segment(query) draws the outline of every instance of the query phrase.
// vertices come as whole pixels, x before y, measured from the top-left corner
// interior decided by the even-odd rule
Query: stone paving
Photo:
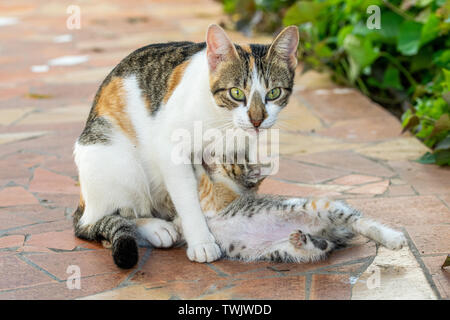
[[[220,4],[209,0],[159,1],[47,1],[3,0],[0,6],[0,299],[362,299],[450,299],[450,274],[440,268],[450,250],[450,169],[413,162],[428,149],[408,133],[402,135],[400,123],[386,111],[353,89],[336,87],[325,74],[310,72],[298,77],[291,103],[281,115],[281,160],[279,173],[264,182],[261,192],[301,196],[324,196],[346,200],[369,216],[404,231],[409,240],[409,247],[397,252],[386,250],[365,239],[357,239],[351,247],[337,251],[327,260],[313,264],[245,263],[222,260],[207,265],[187,261],[184,248],[160,250],[142,246],[139,265],[130,271],[119,270],[114,264],[109,250],[74,237],[70,219],[78,200],[77,172],[72,157],[73,144],[82,129],[97,87],[110,70],[131,51],[149,43],[176,40],[202,41],[207,24],[224,20]],[[81,30],[70,30],[66,27],[67,9],[73,2],[81,8]],[[79,266],[81,273],[81,289],[68,289],[66,281],[72,274],[69,265]],[[247,38],[240,34],[229,33],[235,42],[270,42],[267,36]]]

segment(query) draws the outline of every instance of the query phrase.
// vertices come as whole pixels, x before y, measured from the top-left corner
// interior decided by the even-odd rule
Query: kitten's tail
[[[83,206],[79,206],[73,216],[73,223],[75,231],[75,235],[81,239],[97,241],[105,240],[111,243],[112,255],[115,263],[119,268],[128,269],[136,265],[138,258],[138,251],[136,227],[135,223],[121,216],[118,211],[113,214],[105,216],[92,225],[86,226],[80,226],[79,222],[84,210]]]

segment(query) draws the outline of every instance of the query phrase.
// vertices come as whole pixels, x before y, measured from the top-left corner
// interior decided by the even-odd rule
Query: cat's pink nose
[[[261,125],[262,121],[263,120],[258,120],[250,119],[251,122],[255,128],[257,128]]]

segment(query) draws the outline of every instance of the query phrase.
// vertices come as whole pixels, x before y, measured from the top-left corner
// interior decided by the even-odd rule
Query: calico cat
[[[265,177],[261,175],[261,165],[245,163],[241,164],[224,164],[223,162],[211,165],[196,166],[196,171],[201,207],[207,218],[207,223],[217,242],[227,257],[246,261],[265,260],[280,262],[307,262],[320,260],[328,255],[333,249],[344,246],[352,239],[355,234],[360,234],[392,250],[397,250],[408,244],[403,234],[368,218],[364,218],[360,212],[342,201],[333,201],[325,199],[310,199],[256,194],[257,188]]]
[[[114,260],[119,267],[132,268],[138,260],[136,237],[137,232],[157,247],[170,247],[179,239],[181,231],[187,243],[187,255],[190,260],[201,262],[211,262],[221,257],[221,251],[209,229],[201,209],[197,192],[197,183],[190,159],[192,149],[180,155],[184,161],[174,162],[172,152],[175,146],[172,137],[176,130],[182,129],[194,136],[194,122],[201,121],[205,129],[214,128],[221,130],[229,127],[256,131],[269,128],[276,122],[278,114],[287,104],[292,91],[294,75],[297,62],[298,27],[286,27],[270,45],[234,45],[223,30],[218,25],[212,25],[208,28],[205,43],[179,42],[148,45],[132,53],[118,64],[104,80],[96,95],[84,129],[75,145],[74,154],[80,181],[80,201],[73,220],[76,236],[90,240],[106,240],[111,242]],[[126,217],[135,217],[139,228]],[[177,217],[180,223],[178,227],[171,221]]]

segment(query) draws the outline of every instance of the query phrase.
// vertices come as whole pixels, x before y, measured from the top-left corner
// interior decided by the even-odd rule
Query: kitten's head
[[[208,29],[206,38],[211,91],[217,106],[228,109],[232,114],[234,126],[244,129],[268,129],[276,122],[279,111],[285,106],[292,91],[295,68],[297,64],[297,49],[299,38],[297,27],[291,26],[284,29],[276,38],[271,45],[259,45],[239,46],[232,43],[223,29],[216,25],[211,25]]]
[[[264,172],[263,167],[265,166],[261,164],[257,164],[243,163],[244,164],[216,163],[207,165],[204,163],[203,165],[207,172],[214,182],[227,182],[236,185],[239,189],[250,190],[256,191],[261,183],[267,176],[262,173]]]

